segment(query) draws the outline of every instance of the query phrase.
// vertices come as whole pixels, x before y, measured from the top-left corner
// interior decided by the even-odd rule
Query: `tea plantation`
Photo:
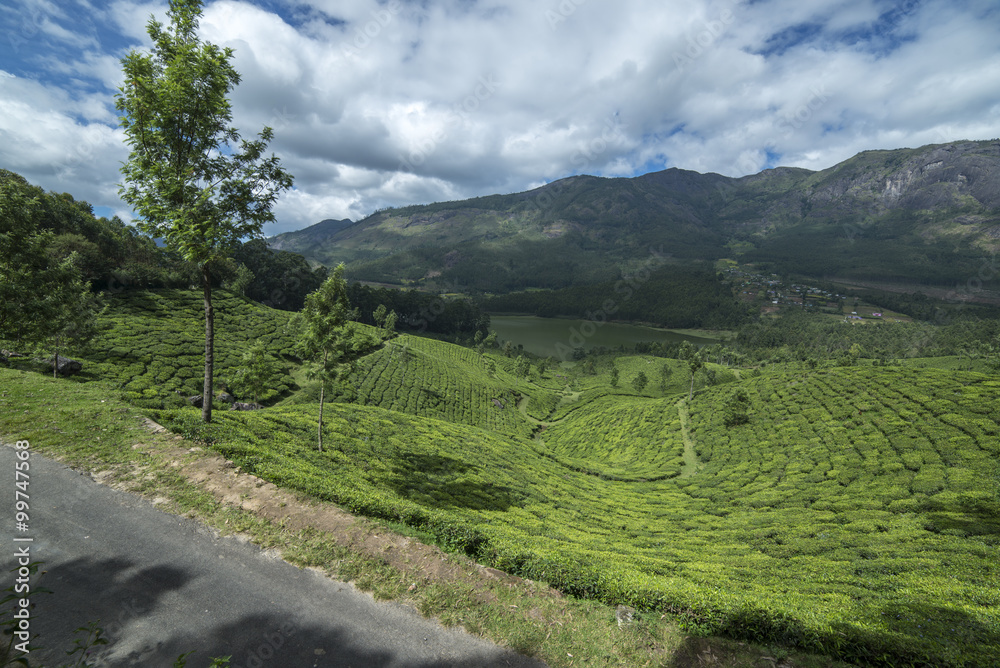
[[[425,338],[403,335],[376,352],[362,359],[347,381],[356,391],[359,402],[392,410],[474,426],[479,426],[508,435],[530,436],[531,425],[516,408],[523,387],[503,366],[494,364],[496,371],[490,374],[487,358],[465,348]]]
[[[158,408],[167,405],[182,405],[184,397],[202,393],[204,361],[204,316],[202,295],[198,292],[178,290],[130,291],[111,296],[109,314],[103,323],[105,328],[88,354],[88,373],[118,382],[127,400],[140,406]],[[264,341],[271,355],[283,361],[286,372],[279,377],[263,401],[288,393],[297,386],[288,371],[293,363],[295,341],[288,329],[291,313],[265,307],[217,290],[212,301],[216,312],[215,381],[224,385],[234,369],[238,367],[242,353],[256,340]]]
[[[259,476],[365,514],[411,524],[497,568],[553,584],[566,592],[673,615],[689,630],[792,645],[868,666],[1000,666],[1000,378],[980,373],[906,367],[823,367],[813,370],[780,365],[701,390],[688,402],[685,368],[674,360],[666,393],[650,371],[648,387],[638,392],[629,385],[634,370],[654,366],[640,356],[622,362],[620,388],[610,388],[607,369],[585,376],[578,363],[518,376],[512,359],[410,336],[397,337],[360,361],[347,381],[355,401],[328,406],[324,452],[315,450],[317,407],[292,379],[300,377],[285,314],[227,297],[218,300],[219,376],[238,365],[241,347],[261,338],[286,367],[271,396],[285,399],[260,412],[216,412],[213,425],[202,425],[198,411],[172,399],[174,390],[195,394],[200,386],[200,305],[193,293],[165,292],[117,297],[107,330],[88,356],[101,376],[116,379],[127,396],[172,430],[200,439]],[[738,393],[744,398],[746,423],[728,427],[725,418]]]

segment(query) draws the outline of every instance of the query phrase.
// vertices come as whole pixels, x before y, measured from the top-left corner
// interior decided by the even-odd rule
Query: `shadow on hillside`
[[[441,455],[407,452],[402,452],[393,466],[393,474],[386,482],[398,495],[405,497],[421,497],[420,502],[425,503],[428,496],[433,500],[432,505],[441,509],[453,508],[504,511],[520,503],[523,498],[522,494],[510,487],[482,481],[475,478],[477,468],[461,460]]]
[[[971,615],[961,610],[925,602],[912,602],[885,606],[881,613],[887,628],[902,636],[902,646],[916,651],[916,659],[920,659],[919,652],[925,649],[933,652],[935,648],[949,648],[956,650],[976,648],[975,658],[982,661],[981,665],[1000,665],[1000,632],[976,619]]]
[[[936,533],[947,532],[951,533],[958,532],[967,536],[990,535],[1000,534],[1000,516],[992,512],[968,504],[959,512],[936,512],[932,511],[925,514],[927,521],[925,528]]]
[[[814,645],[817,641],[830,648],[840,647],[840,652],[832,651],[837,659],[865,665],[875,657],[890,657],[894,665],[1000,665],[1000,632],[961,610],[923,602],[886,604],[878,613],[883,621],[881,629],[862,624],[833,623],[831,629],[818,635],[813,631],[808,631],[798,620],[762,609],[744,608],[729,614],[726,618],[717,620],[714,632],[721,636],[766,644],[773,643],[791,648]],[[718,654],[719,647],[698,638],[688,638],[676,652],[674,666],[706,665],[705,660],[722,661],[710,665],[729,665],[727,658]]]

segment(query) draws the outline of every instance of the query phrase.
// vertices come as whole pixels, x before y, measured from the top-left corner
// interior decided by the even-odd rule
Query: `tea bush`
[[[611,389],[609,364],[590,374],[569,366],[517,378],[513,359],[410,336],[400,336],[360,360],[346,382],[359,405],[333,404],[326,411],[323,453],[315,450],[317,407],[293,379],[301,378],[285,314],[220,295],[219,378],[236,365],[245,346],[260,338],[286,366],[275,389],[288,399],[261,412],[218,412],[210,426],[172,390],[195,394],[200,390],[201,348],[200,297],[193,293],[163,292],[116,296],[106,331],[88,354],[97,374],[117,379],[127,396],[173,430],[200,439],[256,475],[358,512],[412,525],[485,563],[554,585],[569,593],[676,615],[686,629],[794,645],[865,665],[991,666],[1000,663],[1000,592],[996,586],[1000,537],[1000,379],[986,374],[910,366],[802,368],[776,365],[721,386],[706,386],[687,402],[687,376],[678,362],[665,392],[658,387],[658,370],[641,355],[617,361],[625,379],[644,369],[651,381],[640,396],[627,384]],[[730,421],[735,396],[743,419]]]

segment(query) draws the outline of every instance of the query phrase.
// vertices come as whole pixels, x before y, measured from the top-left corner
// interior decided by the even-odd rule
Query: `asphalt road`
[[[5,546],[0,558],[5,588],[13,581],[17,550],[29,545],[31,560],[44,562],[39,583],[54,593],[32,593],[31,631],[42,635],[35,643],[45,648],[31,653],[32,665],[56,666],[67,662],[74,629],[98,619],[112,642],[95,657],[97,666],[169,667],[180,654],[193,650],[188,668],[208,667],[209,657],[231,655],[233,668],[408,667],[536,667],[542,664],[426,619],[401,604],[376,602],[369,596],[311,570],[302,570],[234,537],[220,537],[200,523],[163,512],[141,497],[111,489],[36,453],[30,455],[30,503],[28,531],[16,531],[14,501],[16,452],[9,446],[0,447],[0,474]]]

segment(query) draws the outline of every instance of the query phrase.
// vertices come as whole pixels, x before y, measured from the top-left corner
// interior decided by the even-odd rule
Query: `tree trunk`
[[[214,364],[214,314],[212,303],[210,270],[206,262],[202,267],[202,277],[204,301],[205,321],[205,372],[203,388],[202,413],[202,421],[210,424],[212,417],[213,378]]]
[[[319,408],[318,437],[318,451],[322,452],[322,440],[323,418],[323,412],[325,388],[325,384],[321,388]]]
[[[691,381],[689,393],[689,401],[694,398],[693,397],[693,387],[695,375],[695,373],[692,369],[691,376]]]
[[[318,437],[318,450],[322,452],[322,439],[323,417],[323,412],[325,393],[326,376],[325,376],[328,357],[328,351],[324,351],[323,369],[321,379],[321,390],[319,408]]]

